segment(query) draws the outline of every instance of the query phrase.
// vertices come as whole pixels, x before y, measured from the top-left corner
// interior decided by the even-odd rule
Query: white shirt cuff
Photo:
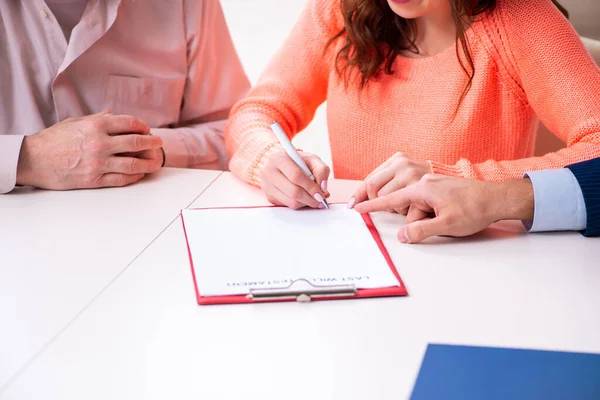
[[[558,231],[579,231],[585,229],[587,217],[584,198],[580,187],[575,177],[570,170],[566,169],[552,170],[530,172],[525,175],[532,181],[534,193],[534,221],[524,221],[525,227],[531,232]]]
[[[19,156],[24,136],[20,135],[0,135],[0,194],[8,193],[13,190],[16,184],[16,179]]]

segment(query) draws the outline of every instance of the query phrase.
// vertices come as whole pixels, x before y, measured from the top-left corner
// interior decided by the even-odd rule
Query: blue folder
[[[600,354],[592,354],[462,346],[429,344],[411,398],[413,400],[477,399],[492,400],[527,400],[531,399],[550,400],[600,400]]]

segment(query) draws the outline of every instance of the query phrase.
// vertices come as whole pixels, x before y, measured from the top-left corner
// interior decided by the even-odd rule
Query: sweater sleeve
[[[312,119],[317,107],[326,100],[329,74],[333,66],[333,46],[325,52],[326,44],[337,32],[341,27],[338,21],[340,17],[339,4],[338,0],[309,0],[298,21],[280,49],[270,61],[256,85],[247,96],[233,107],[225,133],[225,141],[228,154],[231,158],[230,169],[237,176],[243,180],[255,185],[260,185],[260,172],[269,156],[281,148],[269,127],[273,121],[277,121],[291,138],[307,126]]]
[[[515,90],[517,95],[531,107],[543,123],[558,137],[567,143],[567,148],[543,156],[509,161],[491,160],[476,164],[464,159],[453,166],[431,163],[433,172],[437,173],[491,181],[500,181],[521,177],[527,171],[562,168],[567,165],[600,156],[600,70],[584,46],[576,31],[550,0],[500,0],[488,23],[501,68],[505,70],[509,86]]]

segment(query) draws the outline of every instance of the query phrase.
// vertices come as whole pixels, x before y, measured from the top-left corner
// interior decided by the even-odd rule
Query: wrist
[[[264,147],[258,155],[252,164],[250,168],[250,172],[248,182],[253,185],[260,187],[262,181],[261,177],[270,157],[279,152],[285,152],[284,148],[278,141],[274,141]]]
[[[519,179],[515,180],[511,180],[498,184],[495,198],[497,203],[495,220],[515,220],[528,221],[533,220],[534,212],[534,195],[533,186],[530,179]]]
[[[33,169],[34,152],[35,144],[35,135],[31,136],[25,136],[22,143],[19,155],[17,167],[16,182],[17,185],[26,186],[34,186],[33,178],[34,174]]]

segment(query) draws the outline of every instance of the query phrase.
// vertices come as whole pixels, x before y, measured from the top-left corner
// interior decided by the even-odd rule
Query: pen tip
[[[330,208],[329,205],[325,199],[323,199],[322,203],[326,209],[329,209]]]

